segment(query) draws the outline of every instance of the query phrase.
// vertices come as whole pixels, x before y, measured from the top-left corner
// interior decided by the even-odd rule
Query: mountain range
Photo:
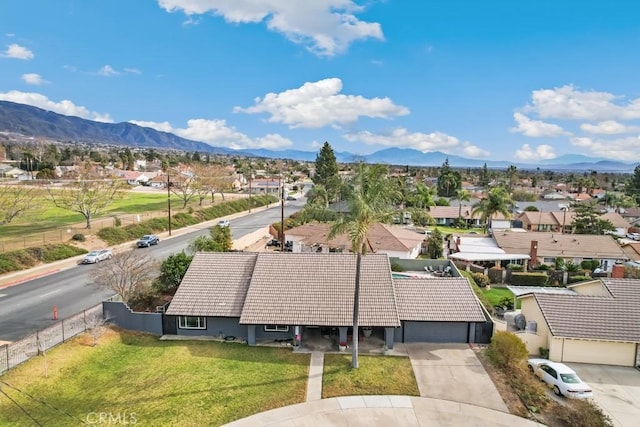
[[[239,150],[213,146],[203,142],[186,139],[173,134],[125,122],[117,123],[102,123],[71,116],[63,115],[28,105],[5,101],[0,101],[0,132],[15,133],[30,137],[41,137],[63,142],[81,142],[91,144],[108,144],[143,148],[141,147],[229,155],[239,155],[307,161],[315,161],[318,152],[295,150],[245,149]],[[520,169],[573,170],[595,170],[603,172],[632,172],[638,163],[627,163],[573,154],[561,156],[539,164],[530,164],[467,158],[437,151],[427,152],[405,148],[388,148],[366,155],[359,155],[348,152],[335,152],[338,162],[352,162],[358,159],[363,159],[371,163],[383,163],[397,165],[426,166],[441,166],[447,158],[451,167],[481,167],[485,164],[490,168],[506,168],[512,164]]]

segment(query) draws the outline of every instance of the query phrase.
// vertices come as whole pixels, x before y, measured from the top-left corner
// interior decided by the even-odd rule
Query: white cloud
[[[189,23],[193,23],[192,16],[208,13],[221,16],[229,23],[254,23],[265,22],[269,30],[280,33],[292,42],[304,45],[309,51],[322,56],[331,56],[345,52],[353,41],[370,38],[384,40],[381,24],[361,21],[355,15],[364,9],[353,0],[312,0],[296,1],[268,0],[158,0],[159,6],[169,12],[181,11],[189,17]]]
[[[342,135],[346,140],[352,142],[358,142],[370,145],[381,145],[386,146],[411,148],[425,152],[434,151],[441,151],[447,153],[451,153],[458,152],[461,147],[465,156],[474,157],[485,157],[489,155],[487,151],[475,146],[468,142],[461,143],[457,138],[441,132],[436,132],[428,134],[418,132],[410,133],[406,128],[398,128],[386,134],[378,134],[367,131],[362,131],[354,133],[349,133]]]
[[[535,150],[531,148],[529,144],[523,144],[522,148],[515,151],[515,157],[520,160],[526,161],[537,160],[545,160],[552,159],[556,157],[553,147],[547,144],[542,144],[537,146]]]
[[[4,93],[0,92],[0,100],[9,101],[33,106],[65,115],[74,116],[96,121],[109,123],[114,122],[108,114],[103,114],[88,110],[86,107],[76,105],[72,102],[68,100],[57,102],[52,101],[42,94],[16,91],[10,91]]]
[[[143,74],[142,73],[139,69],[133,68],[124,68],[124,71],[128,73],[139,75]]]
[[[97,74],[103,76],[108,77],[115,76],[121,74],[121,73],[113,68],[109,65],[105,65],[97,71]]]
[[[620,98],[608,92],[586,91],[580,91],[570,84],[558,88],[537,90],[532,92],[532,103],[524,108],[524,112],[533,112],[543,118],[600,121],[618,119],[627,120],[640,118],[640,97],[625,103],[619,102]]]
[[[12,44],[7,47],[7,49],[3,52],[2,56],[9,58],[19,59],[26,60],[30,60],[34,58],[33,52],[26,48],[17,44]]]
[[[628,126],[624,124],[618,122],[614,120],[608,120],[593,124],[585,123],[580,125],[580,128],[584,131],[593,134],[600,134],[609,135],[629,133],[636,132],[640,131],[640,126]]]
[[[40,85],[44,83],[47,83],[47,81],[43,79],[41,75],[34,73],[33,73],[22,74],[21,79],[26,83],[32,85]]]
[[[570,135],[570,133],[565,131],[561,127],[557,125],[536,120],[532,120],[523,114],[521,113],[514,113],[514,118],[517,123],[517,127],[510,128],[511,132],[520,133],[530,137],[554,137],[564,135]]]
[[[396,105],[388,98],[376,98],[370,99],[357,95],[348,95],[340,94],[342,87],[342,81],[338,78],[330,78],[311,83],[307,82],[299,88],[287,90],[280,93],[269,93],[262,98],[256,98],[254,106],[246,108],[235,107],[233,112],[242,112],[251,114],[265,112],[270,114],[268,122],[285,124],[292,128],[319,128],[330,125],[349,124],[357,121],[359,117],[384,118],[409,114],[409,110],[405,107]]]
[[[188,121],[186,128],[174,128],[167,122],[129,121],[140,126],[149,127],[160,131],[169,132],[187,139],[204,142],[214,146],[221,146],[234,149],[251,148],[258,148],[279,149],[288,147],[293,145],[292,141],[277,134],[269,134],[263,137],[253,139],[245,134],[238,131],[235,127],[227,125],[225,120],[192,119]]]
[[[617,139],[596,139],[588,137],[577,137],[570,140],[571,144],[581,149],[581,152],[587,151],[592,155],[614,159],[626,162],[636,162],[640,161],[640,137],[636,136],[631,136]]]

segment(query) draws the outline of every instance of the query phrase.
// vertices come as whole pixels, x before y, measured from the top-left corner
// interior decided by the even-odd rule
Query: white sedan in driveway
[[[561,363],[554,362],[544,359],[533,358],[528,360],[528,366],[531,371],[543,381],[551,387],[556,395],[571,398],[589,398],[593,397],[592,389],[578,377],[576,373],[569,367]]]

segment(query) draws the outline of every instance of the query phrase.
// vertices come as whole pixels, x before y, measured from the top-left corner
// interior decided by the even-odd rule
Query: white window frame
[[[206,323],[206,317],[202,316],[178,316],[178,327],[181,329],[193,329],[204,330],[207,328]],[[197,326],[189,326],[187,319],[196,319]]]
[[[287,325],[264,325],[264,332],[289,332],[289,326]]]

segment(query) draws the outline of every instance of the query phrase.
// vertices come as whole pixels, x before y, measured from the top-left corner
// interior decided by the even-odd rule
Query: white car
[[[528,360],[528,366],[530,370],[544,382],[550,386],[556,395],[560,396],[564,396],[568,398],[589,398],[593,397],[592,389],[578,377],[576,373],[570,368],[564,364],[550,361],[546,359],[533,358]]]
[[[220,220],[217,225],[221,227],[229,227],[230,225],[230,221],[228,220]]]
[[[88,253],[82,260],[82,264],[94,264],[112,258],[113,254],[111,250],[107,249],[103,249],[99,250],[94,250]]]

